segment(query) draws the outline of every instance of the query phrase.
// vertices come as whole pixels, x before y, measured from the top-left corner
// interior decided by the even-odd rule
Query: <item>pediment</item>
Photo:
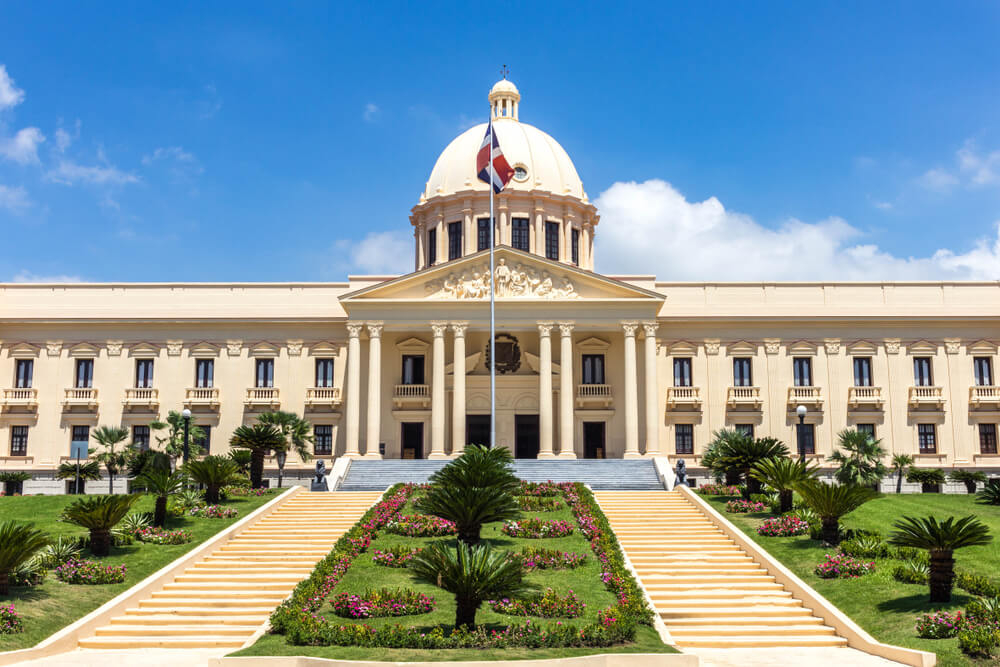
[[[26,342],[21,342],[10,347],[8,353],[9,357],[19,359],[34,358],[39,356],[41,348]]]
[[[878,349],[876,344],[870,341],[860,340],[847,345],[847,354],[852,355],[867,356],[877,354]]]
[[[737,341],[726,345],[726,351],[728,355],[733,355],[752,356],[756,354],[757,350],[757,345],[748,341]]]
[[[338,356],[340,347],[336,343],[328,341],[321,341],[309,345],[309,355],[314,356],[321,357]]]
[[[424,353],[429,349],[430,344],[423,340],[416,337],[410,337],[396,343],[396,346],[399,351],[405,354],[419,354]]]
[[[993,355],[997,353],[997,345],[991,341],[985,340],[980,340],[978,341],[967,343],[967,350],[969,354],[978,355]]]
[[[193,345],[189,351],[189,355],[194,358],[210,358],[219,356],[220,348],[213,344],[204,341]]]
[[[68,350],[68,356],[75,358],[96,358],[99,354],[99,348],[91,343],[82,342],[71,346]]]
[[[925,340],[921,340],[910,344],[907,347],[907,353],[913,355],[935,355],[938,350],[938,345],[932,342]]]
[[[808,341],[800,340],[787,345],[787,351],[789,355],[806,356],[815,355],[817,351],[817,345]]]
[[[514,301],[530,301],[549,300],[570,301],[591,299],[612,300],[616,299],[662,301],[663,295],[569,265],[543,258],[504,246],[495,249],[495,287],[497,300]],[[355,291],[340,298],[342,302],[377,300],[384,301],[489,301],[490,291],[489,252],[481,252]]]
[[[699,347],[696,344],[686,341],[677,341],[669,344],[668,353],[671,356],[696,356]]]
[[[279,356],[280,351],[280,347],[272,343],[266,341],[262,341],[252,345],[250,348],[250,356],[254,357],[269,358],[273,358]]]
[[[604,352],[610,348],[610,343],[597,337],[591,336],[577,343],[576,347],[581,351],[586,353],[593,352]]]
[[[147,342],[142,342],[129,346],[129,356],[137,358],[154,358],[159,356],[159,347]]]

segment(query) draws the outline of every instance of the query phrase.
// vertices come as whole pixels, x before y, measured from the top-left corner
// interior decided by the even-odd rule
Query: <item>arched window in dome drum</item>
[[[512,223],[512,231],[511,244],[513,248],[527,252],[530,252],[530,221],[526,218],[513,218]]]

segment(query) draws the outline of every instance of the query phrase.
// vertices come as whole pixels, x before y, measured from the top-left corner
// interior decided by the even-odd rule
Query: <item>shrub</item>
[[[757,463],[750,471],[750,475],[776,491],[773,498],[767,501],[772,511],[776,513],[784,513],[793,510],[793,493],[795,485],[817,477],[819,465],[815,463],[808,463],[787,458],[772,458]]]
[[[208,506],[194,507],[187,512],[191,516],[195,516],[205,518],[213,518],[217,519],[230,518],[234,518],[238,516],[238,510],[235,508],[216,505],[206,505]]]
[[[696,492],[701,495],[730,496],[738,496],[742,494],[739,486],[714,483],[710,483],[697,487]]]
[[[188,476],[195,482],[205,486],[205,501],[210,504],[217,504],[220,500],[220,491],[223,487],[240,479],[241,474],[239,465],[228,457],[213,455],[209,455],[200,460],[192,460],[184,465],[184,469]]]
[[[1000,627],[990,624],[966,627],[960,630],[957,636],[960,650],[971,657],[980,658],[991,658],[1000,644]]]
[[[584,613],[586,606],[576,595],[573,591],[569,590],[566,596],[561,597],[551,588],[547,588],[542,595],[534,598],[515,600],[504,598],[500,600],[490,600],[486,602],[496,613],[521,616],[536,616],[546,618],[577,618]]]
[[[890,557],[904,561],[915,561],[927,565],[929,564],[929,553],[925,550],[918,549],[910,547],[896,547],[890,549]]]
[[[335,614],[345,618],[357,618],[390,617],[423,614],[428,613],[435,608],[434,598],[409,589],[384,589],[370,590],[361,595],[342,593],[333,598],[332,605]]]
[[[976,470],[954,469],[949,473],[949,479],[954,482],[963,483],[966,487],[968,494],[976,494],[976,488],[978,483],[984,483],[988,480],[986,474],[982,471]]]
[[[726,502],[726,511],[730,513],[754,513],[765,512],[769,510],[768,506],[761,502],[756,502],[748,500],[734,500]]]
[[[10,575],[22,565],[32,559],[37,552],[49,543],[47,536],[29,524],[12,521],[2,521],[0,525],[0,595],[7,595]]]
[[[194,538],[190,532],[183,530],[165,530],[161,528],[153,527],[145,527],[138,530],[134,533],[135,539],[141,542],[146,543],[162,545],[171,545],[184,544],[189,542]]]
[[[49,544],[38,552],[38,557],[43,565],[48,568],[53,568],[63,564],[72,558],[78,557],[82,550],[79,540],[67,537],[59,536],[56,541]]]
[[[530,571],[536,569],[573,569],[582,565],[586,562],[587,558],[586,554],[547,549],[539,547],[525,546],[519,553],[511,554],[511,558],[520,558],[525,569]]]
[[[767,519],[756,529],[759,535],[773,537],[784,537],[801,535],[809,532],[809,524],[806,522],[794,516],[785,515],[780,517]]]
[[[422,551],[420,548],[411,548],[404,546],[391,546],[385,550],[374,550],[372,559],[375,564],[386,567],[399,568],[406,568],[407,564],[414,556]]]
[[[859,577],[875,571],[875,563],[871,561],[865,561],[838,553],[834,555],[826,554],[826,561],[816,566],[814,571],[816,575],[823,579]]]
[[[419,514],[414,515],[403,515],[387,523],[385,527],[386,532],[411,537],[437,537],[457,534],[456,525],[452,522],[435,516]]]
[[[143,528],[147,528],[152,523],[152,515],[148,513],[130,513],[123,518],[116,528],[116,530],[122,533],[133,535]]]
[[[812,481],[795,486],[805,502],[816,514],[822,523],[821,538],[829,544],[837,544],[840,540],[839,520],[843,516],[853,511],[876,496],[875,492],[869,488],[852,485],[832,485],[815,481]]]
[[[6,605],[0,605],[0,635],[5,634],[13,634],[23,632],[23,624],[19,615],[15,609],[13,603]]]
[[[563,507],[563,503],[556,498],[533,496],[517,496],[517,502],[521,510],[526,511],[557,511]]]
[[[926,585],[928,581],[930,569],[928,563],[912,560],[907,560],[896,566],[893,571],[892,575],[895,580],[904,583]]]
[[[530,518],[521,520],[505,522],[500,531],[507,536],[531,539],[555,538],[568,536],[574,532],[574,528],[569,522],[562,520],[547,521],[535,518]]]
[[[847,555],[859,558],[873,559],[880,558],[889,558],[891,550],[887,543],[879,537],[866,535],[859,535],[848,540],[842,541],[840,545],[841,552]]]
[[[966,612],[967,618],[973,619],[977,622],[990,623],[1000,622],[1000,597],[980,597],[970,602],[967,607]]]
[[[977,493],[977,501],[981,503],[993,505],[1000,505],[1000,480],[991,480],[984,485],[983,489]]]
[[[959,588],[973,595],[984,597],[996,597],[1000,596],[1000,587],[993,581],[987,577],[979,575],[975,575],[963,572],[958,572],[955,576],[954,584]]]
[[[945,473],[942,469],[932,468],[911,468],[906,475],[907,482],[912,483],[919,483],[923,485],[943,485],[946,479]]]
[[[9,585],[22,587],[35,586],[41,584],[48,573],[48,569],[44,564],[42,560],[36,556],[29,559],[20,564],[9,573]]]
[[[939,611],[932,614],[924,614],[918,620],[915,627],[918,636],[927,639],[944,639],[956,636],[964,624],[963,613],[959,611],[953,614],[945,611]]]
[[[121,583],[125,581],[127,570],[125,563],[117,566],[111,565],[102,565],[96,561],[72,559],[55,569],[55,574],[58,579],[66,583],[92,585]]]
[[[518,494],[523,496],[544,497],[555,497],[561,495],[562,491],[558,484],[550,481],[546,482],[527,482],[521,481]]]

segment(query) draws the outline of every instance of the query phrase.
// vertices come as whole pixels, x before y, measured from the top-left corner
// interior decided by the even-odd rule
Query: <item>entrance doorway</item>
[[[423,459],[423,438],[424,426],[422,422],[404,422],[401,426],[401,459]]]
[[[593,459],[603,459],[606,457],[605,440],[605,422],[583,422],[583,432],[584,458]]]
[[[490,415],[467,415],[466,420],[466,445],[474,444],[489,447],[490,443]]]
[[[537,459],[540,447],[539,442],[539,419],[538,415],[515,415],[515,458],[522,459]]]

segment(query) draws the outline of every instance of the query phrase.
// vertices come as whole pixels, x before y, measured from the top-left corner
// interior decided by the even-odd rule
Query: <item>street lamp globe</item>
[[[192,414],[191,410],[187,408],[185,408],[182,412],[182,417],[186,420],[191,418]]]
[[[807,413],[807,409],[805,405],[797,405],[796,412],[797,416],[801,419],[805,417]]]

